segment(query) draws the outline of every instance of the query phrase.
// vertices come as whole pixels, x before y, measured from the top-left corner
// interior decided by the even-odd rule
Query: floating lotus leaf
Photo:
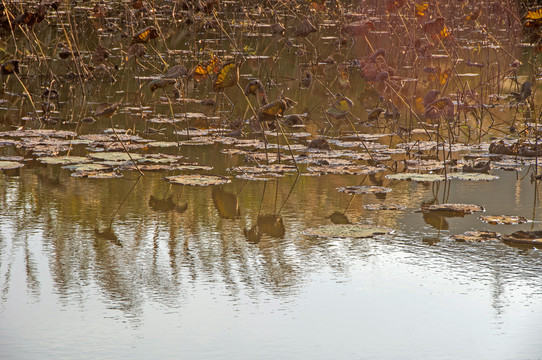
[[[25,158],[21,156],[0,156],[0,161],[10,161],[19,162],[24,161]]]
[[[497,240],[500,238],[500,234],[495,232],[485,231],[468,231],[463,234],[454,235],[450,237],[456,241],[463,242],[475,242],[488,241]]]
[[[181,175],[165,177],[164,179],[174,184],[197,186],[222,185],[231,182],[231,179],[223,176],[211,175],[194,175]]]
[[[188,131],[186,128],[174,132],[175,134],[183,136],[200,137],[204,136],[208,136],[212,134],[212,132],[208,129],[189,128]]]
[[[178,161],[183,157],[179,155],[163,154],[149,154],[137,160],[139,164],[140,163],[162,164],[169,164],[174,163]]]
[[[85,178],[102,179],[110,179],[123,177],[122,173],[115,171],[76,171],[71,174],[72,177],[81,177]]]
[[[20,130],[0,132],[0,137],[39,137],[60,138],[64,138],[77,137],[78,134],[76,132],[68,131],[55,130],[39,129],[34,130],[28,129],[30,130]]]
[[[518,216],[496,215],[498,216],[484,216],[480,217],[480,220],[486,223],[493,224],[520,224],[528,222],[529,220],[524,217]]]
[[[525,231],[521,230],[523,231],[518,231],[513,233],[509,235],[503,235],[501,238],[503,242],[510,244],[522,244],[533,245],[537,247],[542,247],[542,231],[538,230],[539,231]]]
[[[382,210],[402,210],[406,209],[406,206],[393,204],[367,204],[362,206],[367,210],[373,211]]]
[[[409,142],[398,144],[397,147],[403,149],[410,149],[411,151],[415,150],[418,151],[422,151],[431,150],[436,148],[437,144],[435,141],[417,141],[413,142]]]
[[[386,175],[386,178],[393,180],[402,180],[420,182],[425,182],[442,181],[446,179],[443,175],[435,174],[429,174],[407,173],[398,173],[396,174],[392,174]]]
[[[132,153],[131,152],[129,156],[127,152],[103,152],[99,153],[92,153],[88,155],[92,159],[101,161],[105,161],[124,162],[133,160],[136,161],[141,159],[144,157],[140,154]]]
[[[355,194],[386,193],[393,191],[391,190],[393,189],[384,187],[376,186],[348,186],[346,187],[340,187],[336,189],[340,192],[343,192],[349,194]]]
[[[90,162],[91,160],[86,157],[74,156],[62,156],[58,157],[43,157],[38,159],[41,163],[53,165],[65,165]]]
[[[471,214],[475,212],[482,212],[486,210],[482,206],[473,204],[454,204],[449,203],[445,204],[423,205],[422,207],[422,211],[437,212],[451,213],[462,214]]]
[[[211,145],[215,143],[216,138],[211,136],[203,136],[199,137],[195,137],[189,140],[179,142],[180,145],[192,145],[196,146],[201,145]]]
[[[149,147],[164,148],[173,147],[177,147],[177,142],[159,141],[155,141],[157,142],[152,142],[148,144]]]
[[[248,166],[243,166],[235,167],[228,170],[230,171],[240,173],[260,174],[265,173],[270,173],[281,174],[287,172],[293,172],[297,171],[295,166],[283,164],[273,164],[269,165],[264,165],[252,167]]]
[[[251,174],[245,173],[247,174],[239,174],[235,176],[236,178],[245,180],[256,181],[267,181],[276,179],[284,176],[283,174],[269,173]]]
[[[176,170],[187,171],[196,171],[200,170],[205,171],[209,171],[213,169],[213,167],[212,166],[208,166],[195,164],[174,164],[176,165],[172,165],[172,168]]]
[[[176,170],[178,169],[174,166],[176,165],[166,164],[138,164],[137,167],[133,164],[128,164],[130,165],[124,165],[122,166],[122,170],[138,171],[138,170],[145,171],[167,171]]]
[[[0,170],[10,170],[19,168],[25,166],[23,165],[25,164],[14,161],[6,161],[2,160],[1,162],[0,160]]]
[[[414,160],[406,160],[405,163],[407,167],[409,170],[422,171],[434,171],[439,170],[444,168],[444,165],[442,161],[432,160],[428,160],[416,159]]]
[[[308,171],[312,173],[327,174],[348,174],[353,175],[368,174],[372,174],[386,170],[384,168],[369,166],[358,165],[356,166],[343,166],[321,165],[311,165],[307,167]]]
[[[460,173],[453,173],[448,175],[450,178],[462,180],[479,181],[488,181],[497,179],[500,177],[493,175],[491,175],[483,173],[476,173],[462,172]]]
[[[390,230],[385,228],[366,225],[356,224],[337,224],[335,225],[331,225],[323,226],[316,228],[311,228],[304,231],[304,235],[323,237],[330,237],[337,238],[335,237],[348,238],[365,238],[370,237],[381,234],[387,234]]]
[[[111,170],[111,166],[106,165],[102,164],[90,163],[77,163],[79,164],[67,165],[62,167],[63,169],[67,169],[72,171],[81,172],[102,171]]]

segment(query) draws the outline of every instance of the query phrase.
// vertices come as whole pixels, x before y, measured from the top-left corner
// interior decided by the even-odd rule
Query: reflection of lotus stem
[[[139,176],[136,180],[134,184],[130,190],[126,195],[112,216],[109,225],[109,229],[111,229],[113,221],[118,212],[125,202],[141,178],[143,176]],[[143,175],[142,172],[141,175]]]
[[[131,155],[127,149],[126,148],[123,142],[118,135],[114,127],[112,119],[112,115],[110,118],[110,122],[112,130],[117,139],[132,162],[142,177],[144,175],[140,169],[137,164],[133,159]]]
[[[275,215],[278,216],[287,202],[300,176],[299,172],[296,176],[296,177],[285,200],[281,206],[278,211]],[[277,184],[278,186],[278,183]]]

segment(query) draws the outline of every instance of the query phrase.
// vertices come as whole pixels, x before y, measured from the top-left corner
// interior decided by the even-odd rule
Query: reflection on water
[[[324,308],[352,330],[362,326],[348,320],[357,305],[341,302],[341,298],[327,293],[330,288],[355,298],[365,294],[360,303],[372,307],[381,314],[378,327],[397,323],[386,315],[386,306],[405,307],[389,301],[409,302],[409,315],[396,315],[399,320],[425,322],[429,327],[437,325],[423,315],[424,308],[434,312],[432,301],[439,301],[443,307],[458,305],[481,307],[485,317],[472,320],[480,331],[491,331],[484,340],[513,336],[514,344],[524,344],[528,355],[529,324],[542,315],[535,307],[541,304],[542,258],[536,248],[516,249],[500,243],[465,244],[449,240],[446,236],[474,228],[502,231],[531,228],[532,224],[509,227],[483,224],[473,215],[458,217],[431,216],[417,212],[422,202],[426,204],[442,197],[442,188],[407,182],[396,183],[385,201],[406,204],[404,211],[366,211],[362,205],[384,201],[371,194],[351,196],[336,191],[337,187],[360,182],[354,177],[328,176],[324,177],[288,176],[272,182],[253,182],[239,181],[215,188],[171,186],[152,173],[140,178],[105,181],[74,178],[63,172],[54,174],[54,182],[50,182],[49,168],[22,168],[19,176],[2,176],[0,254],[2,336],[14,329],[20,332],[0,342],[5,351],[15,351],[14,344],[21,341],[36,341],[45,328],[54,324],[52,315],[76,311],[76,318],[82,317],[97,331],[112,322],[128,320],[132,328],[126,333],[144,337],[150,327],[167,314],[182,322],[174,328],[185,334],[198,318],[209,325],[230,321],[238,336],[246,336],[248,329],[257,329],[262,321],[271,333],[278,331],[272,316],[291,319],[294,334],[312,323],[304,317],[309,315],[339,326],[322,312]],[[491,183],[448,183],[450,200],[485,203],[487,213],[511,213],[530,216],[532,187],[527,178],[518,184],[520,192],[503,194],[500,199],[487,199],[487,195],[515,182],[515,174],[502,172],[503,181]],[[346,207],[347,217],[358,222],[384,225],[394,229],[396,233],[371,239],[324,239],[307,237],[302,233],[307,227],[332,223],[329,213],[342,213]],[[29,318],[16,324],[23,308],[31,314],[53,312],[35,324],[37,333],[32,332]],[[229,345],[213,338],[217,349],[230,349]],[[398,282],[404,271],[412,275],[406,283]],[[453,321],[451,317],[439,314],[436,321]],[[416,293],[415,286],[421,286],[432,294]],[[476,298],[483,299],[494,312],[484,308]],[[510,318],[515,312],[522,319],[520,324]],[[445,332],[435,340],[437,345],[447,336]],[[123,345],[128,339],[124,335],[116,339]],[[517,308],[534,311],[527,316]],[[252,319],[245,312],[259,314]],[[285,345],[287,350],[295,352],[296,348]]]
[[[87,142],[51,145],[49,136],[1,140],[0,156],[24,156],[25,167],[0,172],[0,359],[60,359],[178,358],[301,359],[537,358],[542,348],[542,254],[531,246],[512,247],[499,242],[459,243],[448,237],[469,230],[513,231],[539,229],[539,183],[530,181],[535,165],[520,171],[493,170],[501,179],[487,182],[451,180],[433,183],[389,180],[386,172],[363,175],[317,175],[306,171],[307,165],[324,166],[347,160],[336,156],[309,157],[307,147],[295,155],[304,173],[275,173],[266,181],[249,181],[234,177],[226,169],[280,158],[291,163],[289,147],[309,143],[305,131],[314,139],[328,134],[333,156],[343,147],[356,150],[346,158],[400,172],[415,165],[405,160],[438,158],[438,150],[424,150],[427,129],[417,122],[423,95],[436,86],[464,105],[461,126],[451,128],[450,138],[479,143],[491,136],[513,133],[531,121],[532,104],[512,104],[504,96],[539,69],[529,59],[518,28],[488,33],[519,17],[500,8],[502,1],[485,8],[482,23],[464,23],[461,12],[470,5],[454,2],[437,10],[454,27],[453,51],[446,52],[443,45],[403,36],[402,26],[423,31],[414,14],[389,15],[384,2],[373,2],[370,11],[348,2],[327,2],[332,10],[318,14],[319,1],[310,2],[309,15],[321,28],[314,38],[293,38],[267,32],[264,22],[285,20],[290,31],[301,21],[288,1],[250,6],[230,0],[217,14],[196,11],[190,2],[166,2],[151,11],[149,1],[136,13],[123,2],[89,5],[84,2],[63,4],[60,12],[50,12],[46,22],[13,42],[0,39],[5,54],[21,55],[21,76],[2,77],[0,129],[49,128],[75,130],[79,135],[106,136],[99,131],[114,125],[149,139],[176,144],[159,152],[212,168],[213,173],[232,177],[232,183],[206,187],[177,186],[163,180],[164,175],[184,171],[122,171],[123,178],[105,179],[76,178],[60,166],[37,163],[35,152],[86,156],[90,149],[99,153],[129,144],[142,153],[151,154],[145,142]],[[177,145],[217,127],[250,120],[251,108],[284,95],[297,101],[290,123],[306,122],[304,129],[289,129],[297,135],[278,154],[247,151],[217,143],[205,145],[203,140]],[[261,77],[265,95],[259,86],[248,100],[236,86],[213,93],[213,78],[197,81],[184,76],[174,88],[152,89],[148,83],[180,61],[191,69],[217,55],[226,61],[241,54],[245,61],[240,65],[241,85]],[[507,214],[527,217],[532,222],[515,226],[485,224],[476,215],[454,216],[419,211],[422,206],[449,202],[482,204],[489,215]],[[367,239],[306,237],[306,228],[331,224],[361,223],[389,227],[393,232]],[[143,27],[145,10],[153,26],[162,24],[160,38],[147,45],[148,56],[127,61],[130,33],[122,30],[134,21],[134,31]],[[362,77],[360,61],[382,46],[388,55],[378,61],[397,67],[395,75],[372,85]],[[360,38],[339,38],[336,30],[362,10],[375,22],[377,31]],[[65,48],[66,26],[77,26],[81,63],[58,55]],[[391,187],[390,193],[348,195],[337,191],[338,186],[372,186]],[[113,119],[88,119],[105,102],[122,104]],[[333,97],[339,90],[354,102],[347,122]],[[91,58],[99,43],[110,51],[107,63],[96,65]],[[371,210],[363,205],[403,205],[405,210]],[[42,97],[56,90],[55,110]],[[364,136],[375,136],[379,140],[359,142],[352,129]],[[285,139],[268,133],[269,148]],[[395,151],[407,138],[412,142],[405,153]],[[541,96],[534,85],[532,103],[540,104]],[[32,95],[43,109],[38,122]],[[420,45],[434,46],[433,58]],[[228,37],[218,30],[217,23],[227,27]],[[340,17],[339,24],[323,18],[327,16]],[[383,150],[367,156],[367,148]],[[425,132],[408,132],[421,125]],[[376,119],[370,119],[369,110],[376,110]],[[349,62],[350,74],[340,70]],[[486,67],[468,65],[471,59]]]

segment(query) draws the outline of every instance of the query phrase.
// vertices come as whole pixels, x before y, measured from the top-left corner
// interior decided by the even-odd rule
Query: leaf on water
[[[54,165],[67,165],[81,163],[87,163],[91,161],[90,159],[86,157],[74,156],[69,156],[51,157],[48,156],[44,157],[38,158],[38,161],[45,164]]]
[[[343,192],[349,194],[366,194],[387,193],[393,191],[391,190],[393,189],[384,187],[376,186],[348,186],[346,187],[340,187],[336,189],[340,192]]]
[[[112,170],[111,166],[106,165],[102,164],[88,163],[77,163],[79,164],[66,165],[61,168],[66,169],[77,172],[84,172],[99,171],[103,171]]]
[[[101,153],[92,153],[88,155],[92,159],[100,161],[111,161],[118,162],[137,161],[143,158],[143,155],[134,153],[129,154],[125,152],[103,152]]]
[[[462,214],[471,214],[475,212],[482,212],[486,210],[482,206],[473,204],[456,204],[449,203],[445,204],[422,205],[421,210],[425,212],[439,212],[457,214],[461,215]]]
[[[169,164],[177,162],[181,159],[182,159],[182,156],[178,155],[166,154],[148,154],[143,157],[136,160],[139,163],[164,164]]]
[[[52,130],[42,129],[36,130],[22,130],[8,131],[0,132],[0,137],[40,137],[61,138],[66,138],[77,137],[78,133],[70,131]]]
[[[367,210],[373,211],[384,210],[402,210],[406,209],[406,206],[394,204],[367,204],[362,206]]]
[[[498,233],[489,231],[468,231],[463,234],[460,234],[451,236],[451,239],[461,242],[472,242],[491,241],[498,240],[502,236]]]
[[[185,171],[209,171],[213,169],[213,167],[211,166],[202,165],[186,163],[184,164],[176,164],[172,165],[172,169],[176,170]]]
[[[190,175],[181,175],[165,177],[164,179],[169,182],[174,184],[196,186],[201,186],[220,185],[230,183],[231,179],[223,176],[213,175],[199,175],[194,174]]]
[[[525,231],[521,230],[513,233],[509,235],[504,235],[501,237],[502,241],[508,244],[520,244],[533,245],[537,247],[542,247],[542,231],[538,230],[539,231]]]
[[[25,164],[14,161],[9,161],[1,160],[0,163],[0,170],[10,170],[20,168],[24,166],[24,165]]]
[[[76,171],[71,174],[72,177],[81,177],[85,178],[102,179],[111,179],[123,177],[122,173],[121,173],[117,171]]]
[[[368,166],[361,165],[353,166],[344,166],[322,165],[311,165],[307,167],[308,171],[314,174],[321,174],[319,175],[328,174],[346,174],[351,175],[372,174],[380,172],[385,170],[384,168]]]
[[[282,174],[286,172],[293,172],[297,171],[295,166],[283,164],[271,164],[269,165],[263,165],[251,167],[252,166],[240,166],[228,169],[230,171],[235,173],[252,174],[260,174],[267,173]]]
[[[245,173],[247,174],[241,174],[235,175],[236,178],[245,180],[256,181],[266,181],[275,180],[280,177],[281,177],[285,176],[283,174],[269,173],[251,174]]]
[[[392,174],[386,175],[386,178],[393,180],[402,180],[420,182],[425,182],[442,181],[446,179],[443,175],[435,174],[429,174],[407,173],[398,173],[396,174]]]
[[[498,215],[490,216],[492,215],[488,216],[484,216],[480,217],[480,220],[486,223],[491,224],[520,224],[525,223],[529,221],[527,218],[519,216]]]
[[[451,178],[460,180],[481,181],[488,181],[497,179],[500,177],[493,175],[491,175],[483,173],[476,173],[462,172],[460,173],[454,173],[447,175]]]
[[[338,238],[363,238],[372,237],[376,235],[383,234],[390,232],[390,230],[385,228],[366,225],[356,224],[337,224],[335,225],[331,225],[323,226],[316,228],[311,228],[304,231],[304,234],[310,236]]]

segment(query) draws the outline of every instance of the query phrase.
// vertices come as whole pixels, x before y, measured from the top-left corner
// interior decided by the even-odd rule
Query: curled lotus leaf
[[[519,216],[497,215],[495,216],[484,216],[480,217],[480,220],[486,223],[491,224],[520,224],[525,223],[529,221],[526,217]]]
[[[445,204],[440,204],[426,205],[422,206],[422,211],[427,212],[436,212],[453,213],[461,215],[462,214],[471,214],[477,212],[482,212],[486,210],[482,206],[473,204],[457,204],[447,203]]]
[[[500,239],[500,234],[495,232],[487,231],[466,231],[464,234],[460,234],[451,236],[451,239],[461,242],[472,242],[491,241]]]
[[[391,231],[385,228],[359,224],[335,224],[333,225],[328,225],[315,228],[311,228],[304,231],[305,235],[321,237],[340,238],[363,238],[372,237],[376,235],[389,233]]]
[[[67,165],[81,163],[86,163],[91,161],[90,159],[86,157],[74,156],[61,156],[57,157],[51,156],[45,156],[47,157],[42,157],[37,160],[41,162],[42,163],[52,165]]]
[[[347,186],[345,187],[340,187],[336,189],[340,192],[343,192],[349,194],[372,194],[370,193],[376,194],[387,193],[393,191],[391,190],[393,189],[384,187],[376,186]]]
[[[211,166],[201,165],[195,164],[186,163],[182,164],[176,164],[172,165],[172,168],[176,170],[187,171],[209,171],[213,169],[213,167]]]
[[[230,183],[231,179],[227,177],[215,175],[206,175],[204,174],[200,175],[193,174],[189,175],[181,175],[165,177],[164,179],[169,182],[174,184],[196,186],[201,186],[220,185]]]
[[[457,173],[449,174],[450,179],[451,178],[460,180],[481,181],[486,181],[495,180],[499,178],[498,176],[486,174],[484,173],[479,173],[459,172],[461,173]]]
[[[141,154],[121,152],[101,152],[99,153],[92,153],[88,155],[92,159],[100,161],[105,161],[124,162],[134,160],[132,161],[137,161],[143,158]]]
[[[24,166],[24,164],[19,162],[13,161],[7,161],[4,160],[0,161],[0,170],[10,170],[19,168]]]
[[[520,230],[522,231],[517,231],[509,235],[504,235],[501,237],[502,241],[508,244],[520,244],[533,245],[537,247],[542,247],[542,231],[538,230],[539,231],[526,231]]]
[[[406,206],[394,204],[365,204],[367,205],[363,205],[364,209],[372,211],[385,210],[402,210],[406,209]]]
[[[402,180],[420,182],[425,182],[442,181],[446,179],[443,175],[435,174],[429,174],[407,173],[398,173],[396,174],[392,174],[386,175],[386,178],[393,180]]]

